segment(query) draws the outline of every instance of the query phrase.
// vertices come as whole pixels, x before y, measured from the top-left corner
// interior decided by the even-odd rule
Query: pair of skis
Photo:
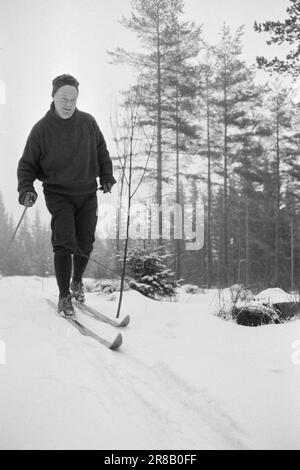
[[[79,331],[82,335],[91,337],[97,341],[101,344],[112,350],[118,350],[122,344],[123,340],[122,336],[119,332],[113,341],[109,341],[93,332],[81,323],[74,317],[65,317],[61,316],[66,320]],[[129,314],[120,322],[109,317],[100,312],[85,304],[77,303],[75,304],[79,310],[97,320],[111,325],[118,328],[125,327],[129,324],[130,320]],[[57,310],[56,304],[52,300],[48,299],[47,300],[48,303]]]

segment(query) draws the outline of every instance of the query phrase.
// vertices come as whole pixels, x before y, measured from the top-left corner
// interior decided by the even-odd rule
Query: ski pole
[[[8,246],[7,251],[9,250],[16,236],[22,222],[26,214],[28,207],[25,207],[25,208],[20,219],[14,232],[12,236]]]
[[[9,252],[10,249],[14,241],[18,231],[27,211],[28,207],[25,207],[25,208],[20,219],[14,232],[9,242],[7,247],[6,252],[2,260],[0,260],[1,264],[0,265],[0,272],[8,256]]]

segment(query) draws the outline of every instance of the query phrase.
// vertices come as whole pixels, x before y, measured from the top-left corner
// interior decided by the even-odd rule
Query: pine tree
[[[272,211],[275,223],[274,228],[275,237],[274,244],[274,275],[273,279],[274,285],[280,285],[280,280],[281,260],[282,256],[281,251],[281,245],[283,238],[281,234],[282,224],[282,198],[284,191],[285,182],[288,178],[289,166],[287,162],[293,152],[293,141],[292,136],[293,132],[292,125],[292,103],[290,97],[290,91],[277,85],[271,92],[268,100],[269,108],[271,114],[269,123],[272,134],[270,141],[270,170],[273,176],[273,196],[272,201],[274,201]]]
[[[260,33],[265,32],[269,34],[270,38],[267,42],[268,46],[275,44],[280,45],[286,43],[293,47],[284,60],[281,60],[276,57],[271,60],[269,60],[261,56],[257,57],[257,62],[259,67],[272,72],[283,73],[288,72],[296,77],[299,75],[300,65],[300,49],[299,45],[300,29],[300,0],[289,0],[291,5],[287,8],[288,18],[283,21],[269,21],[262,23],[255,22],[254,26],[254,30]]]
[[[130,53],[121,48],[109,53],[114,59],[115,63],[126,63],[132,65],[142,78],[137,86],[140,99],[140,105],[144,112],[144,116],[140,119],[141,125],[156,129],[156,170],[155,174],[156,184],[156,202],[161,208],[163,200],[163,184],[164,178],[163,155],[165,151],[164,146],[176,141],[172,148],[179,150],[179,134],[190,133],[186,117],[183,118],[183,112],[189,100],[184,98],[191,94],[191,78],[188,78],[193,68],[185,62],[197,53],[200,30],[194,24],[184,23],[179,20],[183,10],[183,0],[133,0],[132,5],[132,13],[130,19],[122,18],[122,24],[136,34],[144,51],[137,53]],[[170,128],[175,132],[175,136],[170,137]],[[177,170],[179,166],[179,152],[177,158]],[[160,233],[162,233],[162,227],[160,222]]]
[[[263,144],[263,140],[271,135],[271,129],[265,129],[265,109],[264,96],[268,91],[265,86],[257,87],[253,86],[253,92],[252,99],[245,107],[246,113],[241,122],[237,127],[238,135],[235,137],[237,148],[232,160],[233,166],[233,171],[230,180],[230,184],[232,188],[230,204],[231,210],[230,224],[232,233],[237,232],[234,237],[236,245],[233,250],[234,255],[231,262],[231,276],[234,282],[243,283],[247,286],[252,279],[252,262],[257,237],[261,232],[261,226],[256,223],[260,212],[259,207],[261,200],[263,176],[262,171],[265,150]]]
[[[176,195],[175,200],[176,204],[183,207],[184,203],[180,196],[180,184],[182,180],[182,174],[185,174],[188,160],[186,157],[195,145],[197,137],[197,128],[193,122],[195,111],[195,101],[197,89],[197,67],[189,61],[195,59],[199,53],[201,29],[192,24],[180,22],[178,17],[175,17],[172,26],[173,30],[172,38],[172,48],[168,51],[170,67],[167,73],[168,78],[167,87],[168,103],[169,101],[166,124],[166,128],[170,130],[170,137],[165,139],[168,149],[173,150],[175,154],[176,165],[175,176]],[[177,279],[181,279],[181,240],[175,241],[176,263],[176,273]]]
[[[199,120],[198,131],[200,135],[199,148],[199,156],[207,160],[207,167],[206,182],[207,186],[206,197],[206,221],[205,225],[206,229],[205,243],[206,257],[206,285],[210,288],[213,282],[213,234],[212,230],[213,204],[213,176],[220,159],[220,154],[218,144],[217,146],[221,129],[217,119],[217,112],[213,102],[216,91],[214,86],[216,78],[215,75],[216,70],[213,49],[206,43],[205,55],[200,63],[198,69],[198,74],[199,84],[197,92],[198,96],[197,104],[198,108],[197,116]],[[200,167],[201,161],[198,162]]]
[[[143,75],[147,79],[139,85],[140,91],[140,95],[145,97],[143,104],[147,112],[147,118],[149,125],[154,125],[157,129],[157,188],[156,201],[161,207],[162,201],[162,142],[163,112],[164,74],[169,65],[166,59],[166,52],[170,48],[169,35],[169,26],[172,21],[174,12],[182,10],[182,0],[133,0],[131,4],[132,6],[132,13],[129,19],[123,17],[121,23],[130,30],[136,33],[145,52],[137,53],[130,53],[119,47],[115,52],[109,52],[116,63],[126,63],[132,65],[138,72],[142,69]]]
[[[214,53],[216,57],[216,67],[217,75],[214,87],[218,94],[213,100],[214,104],[219,110],[219,121],[222,126],[222,142],[219,143],[220,147],[220,151],[223,156],[223,166],[222,170],[223,182],[223,224],[222,271],[223,283],[228,286],[229,280],[229,246],[230,238],[229,187],[230,171],[234,163],[238,160],[243,143],[243,135],[247,130],[249,123],[249,107],[257,97],[257,91],[254,86],[254,70],[248,67],[241,57],[242,51],[242,43],[243,27],[239,28],[232,37],[229,26],[224,25],[221,35],[221,40],[219,45],[214,48]]]

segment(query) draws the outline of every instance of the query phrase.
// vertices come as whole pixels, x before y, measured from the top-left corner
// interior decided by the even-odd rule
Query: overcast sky
[[[22,211],[17,202],[16,181],[16,167],[23,150],[27,136],[34,123],[46,113],[51,101],[51,82],[54,77],[63,73],[75,74],[80,83],[80,98],[77,107],[94,115],[98,122],[112,151],[112,139],[109,121],[111,105],[120,89],[125,88],[129,84],[131,75],[128,70],[110,65],[106,50],[121,46],[132,50],[136,49],[136,37],[117,22],[123,15],[130,16],[130,0],[0,0],[0,93],[0,190],[3,195],[7,209],[17,218]],[[211,43],[216,42],[224,21],[234,29],[245,24],[245,38],[244,55],[247,62],[254,63],[256,55],[264,54],[271,55],[271,48],[265,45],[266,36],[253,32],[253,24],[255,20],[285,19],[289,0],[185,0],[185,14],[187,18],[203,25],[204,36]],[[44,212],[43,198],[40,196],[38,207]],[[36,184],[40,194],[40,184]]]

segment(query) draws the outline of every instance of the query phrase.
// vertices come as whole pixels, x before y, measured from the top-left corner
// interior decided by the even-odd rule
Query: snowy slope
[[[0,365],[0,449],[268,449],[300,449],[300,366],[292,363],[293,343],[300,339],[300,321],[252,329],[225,322],[214,315],[218,297],[215,291],[194,295],[182,294],[180,301],[172,304],[151,301],[134,292],[126,292],[123,312],[131,315],[131,325],[123,332],[124,344],[120,352],[111,352],[91,339],[83,337],[64,320],[56,315],[45,301],[45,296],[56,292],[54,279],[46,279],[13,277],[0,280],[0,339],[6,343],[6,365]],[[116,329],[80,314],[80,319],[100,334],[112,339]],[[111,302],[89,293],[89,303],[113,315],[116,310],[116,300]]]

